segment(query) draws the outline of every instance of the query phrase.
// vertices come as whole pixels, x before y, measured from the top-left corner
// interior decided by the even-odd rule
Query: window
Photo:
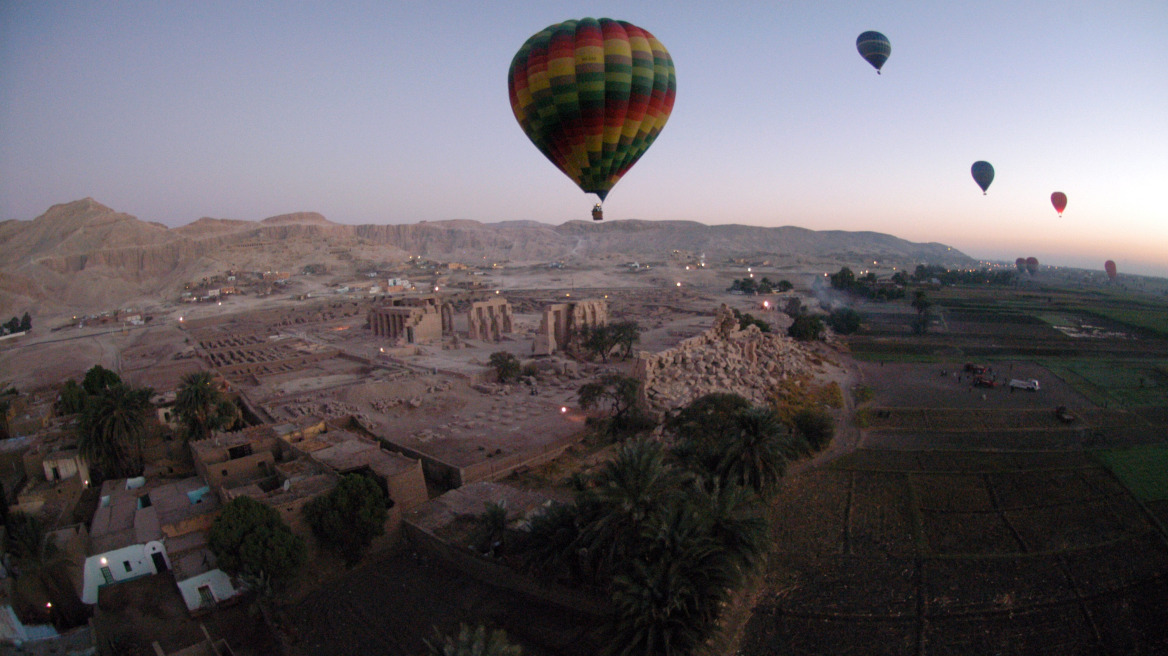
[[[199,596],[199,603],[200,607],[204,607],[213,605],[216,602],[212,591],[209,585],[202,585],[197,588]]]
[[[252,455],[253,451],[250,444],[242,444],[228,449],[228,457],[232,460]]]
[[[131,573],[132,571],[131,561],[124,561],[124,566],[126,573]]]

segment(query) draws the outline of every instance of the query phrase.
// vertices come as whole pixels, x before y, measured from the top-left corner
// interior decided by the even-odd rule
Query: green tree
[[[456,635],[443,635],[439,632],[433,642],[425,641],[428,651],[428,656],[521,656],[522,652],[521,648],[509,642],[504,631],[498,630],[488,632],[485,626],[479,625],[473,629],[465,624],[461,624]]]
[[[86,372],[81,386],[89,396],[97,396],[107,389],[122,382],[118,374],[99,365],[95,365]]]
[[[862,318],[859,312],[851,308],[841,308],[832,312],[828,319],[828,324],[837,333],[846,335],[851,334],[857,331],[861,324]]]
[[[637,406],[642,384],[640,379],[613,373],[602,375],[599,380],[582,385],[577,393],[580,406],[586,410],[605,408],[608,413],[608,429],[610,433],[617,434],[638,430],[652,425]]]
[[[213,431],[229,429],[239,421],[240,411],[223,393],[210,371],[199,371],[184,376],[178,389],[174,406],[175,413],[179,421],[184,426],[186,440],[200,440],[208,438]]]
[[[855,274],[847,267],[842,267],[838,272],[830,276],[830,283],[833,288],[843,290],[850,290],[855,286],[856,282]]]
[[[264,591],[272,584],[278,584],[294,574],[307,558],[304,540],[291,532],[276,510],[249,497],[241,496],[232,500],[224,506],[212,525],[208,538],[208,545],[216,557],[219,567],[228,574],[242,578],[250,585]]]
[[[507,551],[508,535],[506,506],[500,503],[492,501],[486,503],[484,512],[477,517],[477,525],[473,539],[472,537],[473,546],[478,552],[489,557],[493,558]]]
[[[10,556],[20,575],[15,587],[26,594],[37,595],[42,592],[52,604],[54,622],[69,628],[84,623],[90,614],[88,610],[78,597],[69,575],[70,564],[65,555],[49,537],[43,524],[34,516],[19,511],[8,516],[5,525],[3,551]]]
[[[511,353],[506,351],[496,351],[490,355],[488,362],[488,366],[494,370],[496,375],[497,381],[501,383],[507,383],[517,378],[521,371],[521,366],[517,357]]]
[[[788,335],[798,341],[811,341],[823,339],[824,327],[821,317],[805,314],[801,314],[794,317],[791,325],[788,329]]]
[[[750,402],[740,395],[728,393],[711,393],[697,398],[668,418],[665,427],[676,436],[671,454],[688,469],[709,476],[715,476],[723,453],[722,438],[729,428],[735,425],[738,413],[751,407]]]
[[[63,414],[73,414],[80,413],[84,411],[87,395],[85,389],[74,380],[68,380],[64,384],[60,392],[55,406],[58,413]]]
[[[743,313],[736,309],[732,309],[733,314],[738,321],[740,330],[745,330],[748,326],[753,325],[757,326],[762,333],[770,333],[771,329],[769,323],[748,313]]]
[[[677,503],[668,508],[656,521],[644,526],[639,536],[644,552],[641,557],[629,559],[613,579],[613,600],[616,610],[612,626],[612,639],[608,641],[606,653],[621,656],[648,654],[667,656],[687,656],[694,653],[716,631],[719,612],[729,598],[729,590],[738,580],[737,572],[709,531],[707,523],[687,504]]]
[[[777,290],[780,292],[784,292],[791,291],[794,286],[790,281],[783,279],[785,280],[780,280],[777,284]]]
[[[666,461],[665,452],[657,442],[639,438],[619,447],[615,456],[595,475],[593,487],[584,492],[578,502],[587,516],[578,541],[592,572],[599,576],[613,572],[618,566],[639,553],[639,537],[644,526],[650,523],[655,513],[670,505],[670,500],[678,492],[682,478],[680,472]]]
[[[697,516],[707,523],[706,529],[718,544],[721,552],[744,578],[760,564],[767,551],[769,530],[758,495],[743,486],[716,481],[698,487],[694,495],[689,498],[697,512]]]
[[[724,439],[722,455],[716,470],[717,476],[723,481],[749,488],[761,495],[766,495],[775,489],[785,470],[787,458],[783,448],[788,442],[786,429],[775,413],[770,409],[752,407],[736,413],[733,424],[722,434]]]
[[[358,563],[375,538],[384,534],[384,526],[387,516],[387,500],[382,490],[371,477],[359,474],[349,474],[342,477],[336,486],[328,494],[315,498],[304,507],[302,512],[320,543],[343,557],[347,566],[351,567]]]
[[[926,334],[928,326],[928,311],[932,306],[932,302],[923,290],[917,290],[914,295],[911,305],[917,312],[917,317],[913,324],[914,333],[919,334]]]
[[[32,327],[31,316],[27,311],[21,316],[19,328],[22,331],[30,331]]]
[[[143,434],[152,408],[150,401],[153,391],[149,388],[133,388],[118,382],[87,399],[79,424],[80,432],[77,446],[81,454],[107,478],[118,478],[140,475],[143,466],[142,449]]]
[[[909,282],[909,274],[904,271],[898,271],[892,275],[891,279],[893,283],[900,285],[907,285]]]
[[[819,450],[828,444],[834,435],[835,425],[833,418],[825,409],[816,407],[804,407],[795,413],[792,419],[793,427],[806,441],[812,449]]]
[[[578,506],[574,503],[555,503],[531,518],[529,530],[518,548],[522,554],[524,567],[538,575],[557,577],[562,573],[566,573],[571,583],[578,584],[585,580],[584,564],[578,556],[577,546],[580,540],[582,518]]]
[[[592,357],[599,357],[607,363],[609,354],[618,344],[616,331],[609,325],[599,325],[593,326],[585,325],[579,331],[578,335],[581,348]]]
[[[610,323],[610,329],[612,333],[615,345],[620,347],[621,358],[627,360],[632,354],[633,347],[639,342],[640,336],[640,325],[635,321],[629,320]]]

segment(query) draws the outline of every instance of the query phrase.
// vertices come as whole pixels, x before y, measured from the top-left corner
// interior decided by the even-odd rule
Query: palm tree
[[[758,496],[750,489],[737,485],[726,485],[716,480],[697,487],[695,494],[690,497],[696,516],[706,523],[706,530],[719,546],[721,551],[743,578],[756,568],[767,551],[768,543],[768,528]]]
[[[121,383],[116,383],[99,394],[88,399],[81,417],[78,450],[89,462],[95,464],[106,477],[125,477],[139,474],[142,469],[142,436],[151,407],[150,398],[153,392],[150,388],[133,388]]]
[[[42,523],[34,516],[15,511],[7,520],[3,551],[9,555],[16,568],[17,577],[16,590],[24,597],[42,600],[46,598],[52,603],[50,617],[66,627],[72,627],[85,622],[90,612],[78,597],[67,571],[68,563],[66,556],[48,536]]]
[[[645,544],[645,552],[639,557],[622,563],[621,571],[613,578],[613,599],[616,609],[608,651],[612,655],[627,656],[635,654],[674,656],[690,655],[716,631],[719,612],[739,577],[736,567],[709,531],[709,525],[688,501],[679,500],[648,525],[643,527],[639,537]]]
[[[767,408],[752,408],[739,411],[735,416],[735,426],[723,443],[723,454],[717,468],[717,474],[723,481],[747,487],[764,496],[774,489],[784,473],[787,459],[794,456],[795,444],[787,438],[787,430],[773,411]]]
[[[582,494],[578,504],[585,515],[579,543],[596,575],[614,571],[615,566],[639,552],[639,533],[655,514],[660,512],[678,492],[682,478],[681,473],[666,462],[664,451],[658,443],[641,438],[622,445],[615,456],[595,477],[595,486]]]
[[[425,641],[428,651],[428,656],[521,656],[522,652],[521,648],[508,642],[505,632],[501,630],[488,632],[485,626],[479,625],[473,629],[465,624],[460,624],[458,633],[454,636],[437,634],[435,642]]]
[[[507,541],[507,510],[504,504],[492,501],[486,503],[484,512],[477,517],[478,524],[474,533],[473,541],[475,549],[480,553],[492,558],[506,551]]]
[[[535,574],[555,578],[566,569],[571,582],[577,584],[583,581],[583,568],[577,554],[581,533],[581,513],[576,505],[557,503],[531,518],[529,530],[518,547],[523,559],[524,566]]]
[[[199,371],[188,375],[183,378],[176,397],[175,411],[180,421],[186,428],[186,437],[190,440],[199,440],[208,438],[212,431],[228,428],[238,421],[238,410],[233,403],[225,397],[209,371]]]

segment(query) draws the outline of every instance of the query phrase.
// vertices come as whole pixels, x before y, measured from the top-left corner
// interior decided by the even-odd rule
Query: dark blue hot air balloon
[[[867,31],[859,35],[856,42],[857,49],[863,58],[875,68],[879,75],[881,68],[891,54],[891,46],[889,40],[881,32]]]
[[[972,165],[971,170],[972,175],[975,181],[983,191],[983,196],[994,178],[994,169],[992,165],[985,161],[977,161]]]

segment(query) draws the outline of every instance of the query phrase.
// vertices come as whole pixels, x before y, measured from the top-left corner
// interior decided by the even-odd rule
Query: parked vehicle
[[[1063,423],[1073,423],[1076,419],[1074,415],[1068,410],[1066,406],[1058,406],[1055,410],[1055,414],[1058,420]]]
[[[1011,379],[1008,384],[1012,389],[1022,389],[1032,391],[1038,391],[1040,388],[1040,382],[1036,379]]]
[[[977,375],[985,373],[986,369],[985,365],[976,364],[971,362],[967,362],[964,366],[964,371]]]
[[[997,383],[993,379],[982,376],[977,376],[973,382],[973,386],[977,387],[992,388],[996,387]]]

